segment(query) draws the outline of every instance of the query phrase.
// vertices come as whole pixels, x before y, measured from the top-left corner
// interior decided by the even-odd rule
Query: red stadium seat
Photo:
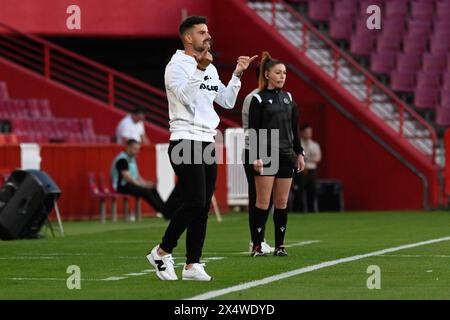
[[[332,1],[330,0],[317,0],[313,1],[309,1],[309,10],[308,15],[311,20],[320,21],[328,21],[331,16],[332,10]]]
[[[411,13],[412,17],[422,18],[427,19],[432,19],[433,15],[434,7],[433,9],[434,4],[433,1],[427,0],[413,0],[411,3]]]
[[[408,0],[388,0],[390,1],[386,1],[385,6],[386,17],[390,17],[397,16],[405,17],[408,13]]]
[[[113,221],[116,221],[117,216],[116,205],[116,200],[123,199],[124,211],[124,217],[127,222],[130,218],[129,206],[131,198],[135,198],[135,212],[138,219],[140,220],[141,214],[140,207],[140,199],[137,197],[133,197],[133,196],[120,193],[113,191],[110,187],[111,183],[106,177],[103,173],[98,173],[100,190],[110,198],[112,202],[112,208]]]
[[[437,71],[419,71],[417,74],[417,88],[423,87],[430,88],[439,88],[441,84],[441,73]]]
[[[436,108],[436,123],[441,126],[450,126],[450,105],[444,106],[446,105],[441,105]]]
[[[411,71],[400,71],[396,70],[391,73],[391,87],[393,91],[412,93],[414,92],[415,86],[416,73]]]
[[[397,56],[397,70],[402,71],[417,71],[421,68],[422,56],[421,54],[409,53],[398,53]]]
[[[351,38],[352,33],[353,29],[353,20],[346,17],[332,17],[330,20],[330,36],[335,39],[338,40],[345,40],[349,41]]]
[[[388,74],[393,70],[395,69],[396,63],[396,58],[397,54],[392,52],[375,52],[377,53],[372,53],[371,58],[371,68],[370,66],[371,71],[377,74]]]
[[[423,70],[428,71],[444,71],[447,65],[447,55],[445,54],[439,54],[425,53],[423,57]]]
[[[9,98],[8,90],[5,82],[1,81],[0,82],[0,100],[5,100]]]
[[[108,195],[100,189],[98,183],[97,179],[97,175],[93,172],[89,172],[88,175],[89,195],[90,193],[91,198],[100,200],[99,201],[100,220],[103,224],[104,223],[106,219],[106,201],[108,197]]]
[[[418,36],[420,35],[412,35],[408,34],[404,37],[403,42],[403,52],[408,53],[422,54],[426,51],[428,39],[426,35]]]
[[[395,54],[400,51],[401,48],[402,38],[400,35],[393,33],[394,34],[384,33],[382,35],[377,38],[377,51],[380,52],[390,52]]]
[[[355,0],[334,0],[334,17],[345,17],[350,20],[357,14],[357,4]]]
[[[435,109],[439,104],[439,89],[431,87],[419,87],[415,89],[414,103],[417,109]]]

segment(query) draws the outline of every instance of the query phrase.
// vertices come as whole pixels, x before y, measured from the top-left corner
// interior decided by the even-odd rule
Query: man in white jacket
[[[183,200],[183,206],[172,219],[160,244],[154,247],[147,256],[150,263],[155,267],[157,276],[163,280],[177,280],[178,278],[174,270],[172,252],[182,234],[186,229],[186,263],[182,272],[183,280],[211,281],[212,277],[207,274],[200,260],[206,233],[208,214],[216,183],[217,171],[214,149],[214,138],[220,119],[214,109],[213,101],[227,109],[233,108],[241,85],[240,79],[242,74],[256,57],[240,56],[237,61],[236,68],[227,86],[220,81],[217,70],[212,63],[213,59],[210,49],[212,40],[208,30],[206,17],[192,16],[184,20],[179,27],[179,33],[185,49],[176,52],[166,67],[165,74],[165,84],[169,106],[170,132],[169,157],[173,168],[177,176]]]

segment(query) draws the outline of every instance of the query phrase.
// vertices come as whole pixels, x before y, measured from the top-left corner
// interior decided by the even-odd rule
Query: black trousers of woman
[[[217,165],[215,158],[214,143],[188,140],[178,140],[170,142],[168,151],[171,164],[178,178],[178,183],[182,201],[182,208],[176,212],[164,234],[160,247],[166,252],[171,253],[176,246],[179,239],[186,229],[186,255],[187,259],[186,263],[199,263],[205,239],[207,226],[207,221],[212,197],[214,193],[217,175]],[[202,156],[204,153],[209,154],[213,159],[212,164],[210,159],[206,159]],[[180,157],[184,159],[180,162]],[[178,149],[182,146],[182,150]]]

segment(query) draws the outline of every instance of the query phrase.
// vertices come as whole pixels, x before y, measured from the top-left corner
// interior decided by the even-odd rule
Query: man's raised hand
[[[237,61],[236,70],[235,68],[235,73],[240,74],[249,67],[249,66],[253,61],[255,59],[259,56],[255,55],[254,56],[250,58],[249,56],[240,56]]]
[[[206,69],[211,62],[212,64],[213,58],[211,54],[208,49],[210,48],[208,47],[206,47],[202,52],[200,55],[194,54],[194,58],[195,58],[197,62],[197,66],[201,69]]]

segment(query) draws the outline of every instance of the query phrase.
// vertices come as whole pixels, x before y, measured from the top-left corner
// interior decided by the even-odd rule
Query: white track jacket
[[[224,108],[231,109],[234,107],[241,84],[240,79],[233,75],[227,87],[220,81],[217,70],[211,63],[205,71],[198,70],[195,58],[185,54],[183,50],[177,50],[166,67],[165,72],[165,85],[169,107],[170,129],[171,134],[170,140],[186,139],[209,142],[214,142],[214,137],[216,134],[216,129],[220,121],[219,117],[214,109],[213,102],[215,102]]]

